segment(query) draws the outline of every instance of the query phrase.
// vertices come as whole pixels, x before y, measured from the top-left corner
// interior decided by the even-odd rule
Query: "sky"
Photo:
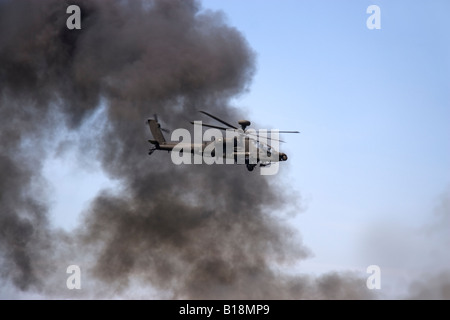
[[[420,281],[450,271],[450,258],[445,249],[450,242],[449,230],[450,190],[450,50],[448,14],[450,5],[449,1],[390,1],[204,0],[201,5],[206,10],[221,11],[228,23],[241,32],[256,55],[256,72],[246,93],[235,98],[232,103],[236,108],[244,110],[254,125],[260,128],[302,131],[294,135],[283,135],[282,151],[288,154],[289,160],[281,165],[280,173],[273,177],[273,187],[296,191],[301,205],[286,209],[286,213],[280,217],[294,227],[311,253],[310,257],[290,267],[292,273],[320,274],[332,271],[352,271],[363,277],[367,276],[366,267],[377,264],[381,270],[381,296],[388,298],[402,297],[414,285],[420,293]],[[51,212],[54,225],[72,231],[79,224],[79,214],[98,191],[115,183],[107,178],[95,163],[83,166],[72,157],[80,157],[71,149],[45,161],[44,173],[53,192]],[[367,29],[366,22],[370,15],[365,10],[373,3],[381,8],[381,29]]]
[[[247,109],[252,119],[262,125],[287,130],[301,130],[300,135],[282,137],[288,142],[283,147],[289,155],[288,169],[280,174],[282,179],[299,191],[304,205],[302,212],[293,219],[301,234],[304,242],[314,253],[313,257],[300,263],[297,270],[318,273],[333,270],[355,270],[364,273],[369,265],[379,265],[383,276],[385,298],[404,292],[411,279],[438,270],[449,270],[450,258],[444,249],[450,226],[447,219],[441,231],[444,238],[431,239],[424,229],[439,222],[436,211],[443,210],[441,203],[449,197],[450,175],[450,126],[450,56],[449,25],[446,17],[450,7],[448,1],[244,1],[203,1],[205,7],[224,11],[230,24],[241,30],[257,55],[257,71],[248,93],[235,101],[236,105]],[[370,15],[365,10],[372,4],[379,5],[382,29],[367,29],[366,22]]]

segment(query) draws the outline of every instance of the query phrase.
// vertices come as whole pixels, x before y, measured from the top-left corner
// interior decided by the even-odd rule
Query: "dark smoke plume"
[[[136,1],[65,1],[56,0],[28,1],[19,0],[0,2],[0,251],[1,277],[21,290],[37,292],[50,296],[64,295],[65,267],[73,263],[81,265],[85,296],[106,297],[129,292],[135,282],[164,296],[180,298],[350,298],[369,297],[364,281],[351,276],[333,274],[316,279],[283,275],[275,266],[279,263],[290,263],[310,254],[290,227],[277,220],[277,213],[298,201],[273,188],[269,179],[257,174],[250,174],[241,166],[173,165],[167,153],[155,153],[151,158],[147,156],[149,133],[144,121],[156,112],[167,128],[187,127],[187,120],[196,120],[198,108],[231,119],[244,118],[241,113],[229,106],[229,99],[246,91],[254,71],[254,54],[240,33],[225,23],[221,14],[202,10],[198,2],[182,0]],[[82,127],[98,111],[104,117],[93,123],[93,136],[81,142],[85,160],[99,160],[103,170],[120,184],[120,190],[103,190],[83,213],[83,220],[78,229],[70,233],[53,228],[48,217],[49,208],[45,182],[41,172],[50,142],[62,127],[81,135]],[[81,7],[81,30],[66,29],[66,8],[71,3]]]

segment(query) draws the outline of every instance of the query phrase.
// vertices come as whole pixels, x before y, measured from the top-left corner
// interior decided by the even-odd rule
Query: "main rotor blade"
[[[232,128],[237,130],[238,128],[224,121],[219,118],[216,117],[204,111],[199,111],[199,112],[204,114],[208,116],[225,125]]]
[[[272,140],[281,142],[285,143],[286,142],[280,139],[272,138],[270,138],[266,136],[267,137],[263,137],[267,140]],[[251,136],[249,135],[256,137],[258,142],[259,142],[260,136],[256,134],[248,133],[243,133],[246,135]]]
[[[267,135],[266,137],[263,137],[269,140],[273,140],[285,143],[286,142],[280,139],[273,138],[269,138]],[[301,133],[298,131],[275,131],[278,133]],[[247,135],[251,135],[257,137],[257,139],[261,138],[259,134],[246,133]]]
[[[214,128],[222,130],[229,130],[231,129],[227,128],[211,125],[207,124],[203,124],[203,122],[201,125],[207,127]],[[196,124],[199,125],[201,124],[196,123],[192,121],[189,123],[196,125]]]

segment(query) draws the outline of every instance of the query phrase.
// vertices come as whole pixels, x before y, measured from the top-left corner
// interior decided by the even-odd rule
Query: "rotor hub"
[[[245,132],[245,128],[251,125],[251,122],[247,120],[239,120],[238,123]]]

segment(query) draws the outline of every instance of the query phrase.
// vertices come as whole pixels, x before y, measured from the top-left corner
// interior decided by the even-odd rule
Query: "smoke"
[[[363,230],[361,239],[359,243],[360,249],[359,256],[363,258],[366,264],[370,261],[375,261],[380,266],[382,275],[380,295],[384,298],[411,299],[449,299],[450,277],[450,257],[448,253],[448,247],[450,243],[450,235],[448,231],[450,224],[450,189],[448,186],[439,196],[435,198],[433,208],[423,213],[423,220],[419,223],[412,223],[408,221],[396,221],[393,217],[387,221],[383,219],[370,225],[367,229]]]
[[[305,276],[287,276],[277,269],[277,264],[288,264],[311,254],[294,230],[280,220],[278,214],[301,200],[272,186],[269,178],[246,172],[242,166],[173,165],[166,153],[155,153],[150,159],[147,155],[149,133],[144,121],[156,113],[167,128],[185,127],[200,108],[231,120],[243,118],[242,113],[229,105],[230,99],[246,91],[255,71],[255,55],[239,31],[225,24],[222,14],[203,10],[198,2],[182,0],[136,1],[69,1],[81,7],[81,30],[67,30],[66,25],[68,2],[56,0],[0,2],[0,173],[0,259],[2,280],[25,292],[37,292],[49,297],[67,295],[65,268],[71,264],[79,264],[83,272],[83,293],[71,292],[72,296],[105,297],[134,295],[140,287],[146,297],[192,298],[260,298],[371,298],[364,281],[351,274],[331,274],[316,279]],[[48,146],[56,140],[61,128],[77,134],[84,162],[99,161],[104,172],[120,184],[120,188],[102,190],[83,213],[83,221],[74,232],[66,232],[53,228],[48,216],[49,211],[47,187],[42,174],[43,161],[48,157]]]
[[[404,298],[411,299],[441,299],[450,300],[450,257],[448,254],[448,246],[450,243],[450,236],[448,232],[450,224],[450,187],[447,187],[443,193],[439,196],[437,205],[429,222],[422,230],[422,236],[421,240],[425,243],[426,249],[418,253],[421,258],[427,257],[429,261],[432,261],[432,265],[428,265],[424,268],[419,276],[410,283],[408,294]]]

